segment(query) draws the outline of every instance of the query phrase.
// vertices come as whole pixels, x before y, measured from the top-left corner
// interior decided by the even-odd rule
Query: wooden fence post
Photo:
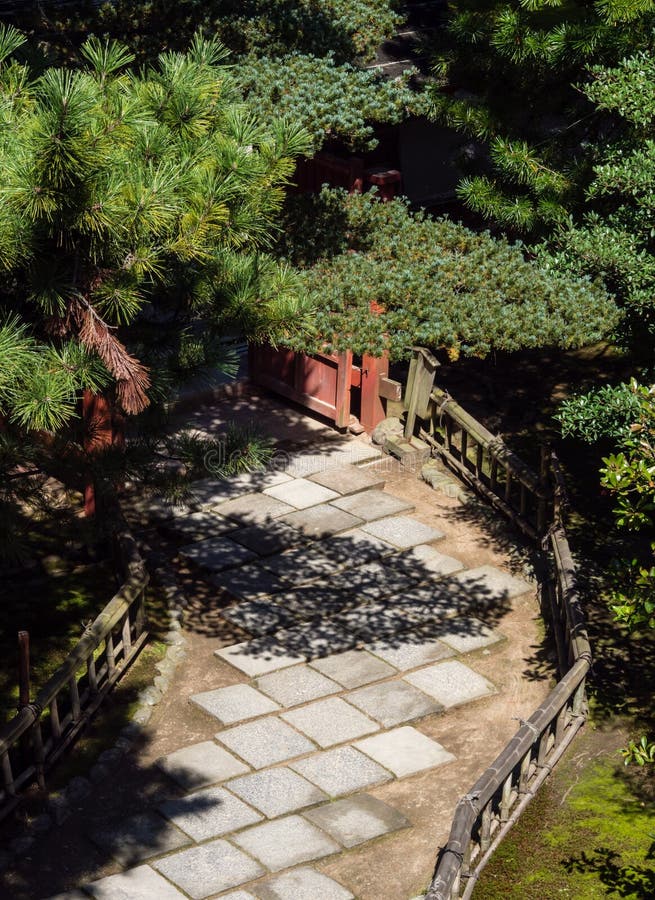
[[[405,405],[407,410],[404,434],[405,440],[410,441],[413,436],[417,417],[426,418],[430,401],[430,396],[434,383],[436,370],[439,365],[438,361],[426,348],[414,347],[412,360],[410,366],[405,397]]]

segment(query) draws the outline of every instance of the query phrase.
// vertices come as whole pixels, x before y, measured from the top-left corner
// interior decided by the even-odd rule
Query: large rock
[[[403,426],[399,418],[395,417],[391,417],[384,420],[377,425],[371,434],[371,438],[372,442],[378,445],[384,445],[387,438],[403,434]]]

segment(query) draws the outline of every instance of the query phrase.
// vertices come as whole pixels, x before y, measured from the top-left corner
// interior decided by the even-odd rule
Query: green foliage
[[[614,319],[615,308],[603,291],[587,281],[566,278],[526,260],[521,246],[470,231],[452,221],[411,213],[402,199],[380,204],[372,194],[355,195],[324,189],[319,197],[299,201],[287,224],[287,243],[283,249],[295,263],[309,265],[303,276],[308,290],[317,297],[316,336],[312,341],[293,342],[291,346],[316,349],[324,343],[331,347],[378,354],[387,348],[393,358],[404,357],[415,343],[445,350],[453,360],[460,354],[484,357],[493,351],[552,345],[576,347],[599,339]],[[325,228],[330,238],[314,247],[315,235]],[[373,300],[385,310],[379,316],[369,310]]]
[[[377,144],[372,123],[398,124],[410,114],[422,114],[424,107],[423,98],[409,87],[411,69],[395,80],[387,80],[378,73],[347,64],[337,65],[332,54],[322,58],[297,53],[278,57],[250,58],[239,67],[238,79],[248,101],[265,121],[281,115],[298,122],[312,135],[313,151],[319,150],[326,140],[337,139],[353,150],[369,150]]]
[[[164,46],[176,50],[185,49],[197,30],[218,38],[235,53],[241,55],[252,53],[276,56],[294,51],[322,56],[332,51],[339,61],[351,61],[358,57],[373,58],[380,43],[393,34],[402,18],[396,13],[394,0],[152,0],[136,3],[131,0],[114,0],[100,4],[89,1],[76,4],[74,12],[49,2],[39,3],[40,11],[29,10],[19,19],[25,27],[33,26],[41,41],[45,40],[56,52],[69,51],[72,44],[84,41],[90,33],[122,40],[135,52],[139,61],[151,62]]]
[[[563,437],[575,437],[592,444],[604,438],[618,440],[625,439],[629,434],[629,428],[638,416],[641,409],[640,401],[630,384],[623,383],[615,386],[607,385],[598,389],[576,395],[564,401],[560,406],[555,416],[560,425]]]
[[[649,742],[647,736],[642,736],[638,743],[631,739],[627,746],[619,751],[624,759],[624,763],[626,766],[632,763],[642,767],[648,765],[655,763],[655,742]]]

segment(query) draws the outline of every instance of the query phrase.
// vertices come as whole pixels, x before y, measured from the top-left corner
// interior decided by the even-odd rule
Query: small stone
[[[124,754],[124,753],[121,747],[115,746],[116,747],[103,751],[98,758],[98,762],[109,767],[117,765],[121,760]]]
[[[388,437],[401,435],[404,429],[400,419],[396,417],[389,417],[378,424],[371,433],[371,439],[374,444],[382,446],[384,445]]]
[[[157,675],[153,680],[153,684],[156,689],[163,695],[167,691],[170,684],[169,678],[161,675]]]
[[[99,784],[109,777],[111,771],[109,767],[99,764],[95,764],[91,769],[89,774],[91,782],[96,785]]]
[[[126,740],[131,745],[133,741],[140,739],[144,734],[143,728],[135,722],[132,722],[122,728],[120,733]]]
[[[167,632],[164,636],[163,641],[170,645],[182,645],[187,641],[179,631],[173,630]]]
[[[25,835],[16,838],[10,841],[9,848],[12,854],[16,856],[21,856],[29,852],[35,843],[35,839],[33,836]]]
[[[92,787],[90,781],[82,776],[75,776],[70,781],[65,791],[66,798],[71,803],[75,803],[79,802],[85,798],[91,793]]]
[[[53,820],[51,816],[46,813],[41,813],[33,818],[30,822],[30,830],[36,834],[43,834],[50,830],[53,824]]]
[[[143,706],[138,708],[135,712],[132,717],[133,722],[139,725],[146,725],[150,719],[152,714],[152,708],[148,706]]]
[[[161,691],[153,686],[151,686],[139,692],[138,697],[139,703],[154,706],[160,701],[162,696]]]
[[[118,751],[123,755],[131,750],[133,746],[133,742],[132,742],[127,735],[123,735],[117,739],[114,744],[114,748]]]
[[[64,796],[60,795],[56,795],[49,798],[48,805],[49,810],[52,815],[54,820],[57,825],[62,824],[70,815],[72,811],[69,804]]]

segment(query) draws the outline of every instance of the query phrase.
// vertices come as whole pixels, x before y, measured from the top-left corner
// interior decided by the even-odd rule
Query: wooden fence
[[[45,788],[45,773],[71,743],[100,705],[108,692],[135,658],[146,639],[144,592],[149,579],[133,537],[126,531],[122,531],[115,537],[123,585],[92,624],[88,626],[82,638],[63,664],[38,693],[33,702],[21,709],[13,719],[0,730],[0,763],[2,771],[2,786],[0,790],[0,820],[19,803],[19,790],[35,782]]]
[[[583,612],[576,588],[576,572],[563,521],[564,486],[556,456],[544,454],[539,476],[441,389],[431,390],[429,404],[418,414],[424,425],[418,427],[419,436],[430,444],[447,465],[533,539],[537,540],[545,555],[543,596],[548,598],[559,661],[561,679],[538,709],[524,722],[504,749],[457,805],[447,843],[440,853],[426,900],[453,900],[471,897],[478,877],[498,844],[513,825],[570,744],[587,717],[585,686],[592,659]],[[410,396],[404,400],[409,410],[418,406]],[[415,355],[415,367],[423,365],[419,355]]]

